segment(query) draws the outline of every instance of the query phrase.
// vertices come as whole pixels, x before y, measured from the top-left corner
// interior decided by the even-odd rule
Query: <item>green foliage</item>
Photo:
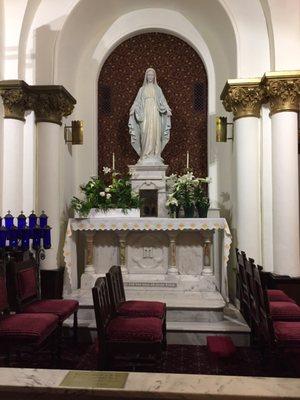
[[[129,208],[139,208],[140,204],[140,200],[138,194],[132,192],[130,177],[126,176],[122,178],[118,177],[118,173],[112,172],[107,168],[103,170],[105,175],[111,174],[111,184],[107,185],[105,184],[106,179],[99,177],[92,177],[87,184],[79,186],[84,196],[84,200],[74,196],[71,201],[71,207],[81,215],[86,216],[92,208],[98,209],[104,211],[118,208],[122,209],[125,214]]]

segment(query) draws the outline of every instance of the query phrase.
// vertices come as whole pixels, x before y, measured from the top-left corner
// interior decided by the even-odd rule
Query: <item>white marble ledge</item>
[[[182,291],[166,292],[160,290],[142,291],[126,289],[126,300],[138,300],[161,301],[166,303],[168,308],[185,309],[185,308],[194,309],[224,309],[225,303],[220,293],[216,292],[180,292]],[[80,302],[80,306],[87,307],[93,305],[92,296],[92,290],[87,290],[79,289],[74,291],[70,294],[65,296],[65,298],[71,298]]]
[[[69,371],[55,370],[0,368],[0,398],[19,399],[22,392],[22,399],[33,398],[40,399],[53,398],[54,393],[58,399],[72,397],[88,399],[94,397],[101,398],[136,399],[149,398],[154,399],[158,398],[167,399],[207,399],[207,397],[233,399],[300,399],[300,380],[287,378],[264,378],[206,375],[191,375],[148,373],[129,373],[124,389],[88,388],[63,387],[58,386]],[[4,396],[9,393],[9,398]]]

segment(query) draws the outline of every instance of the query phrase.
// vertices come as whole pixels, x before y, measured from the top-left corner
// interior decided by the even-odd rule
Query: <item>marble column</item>
[[[46,258],[41,265],[43,269],[50,269],[57,268],[61,263],[61,253],[63,234],[61,227],[63,222],[62,217],[62,210],[63,206],[62,201],[60,180],[62,173],[61,169],[60,150],[63,132],[61,128],[62,122],[62,118],[71,114],[76,102],[74,98],[61,86],[32,86],[32,89],[35,94],[36,98],[34,109],[37,128],[37,214],[41,213],[44,209],[49,218],[48,223],[52,228],[51,232],[52,236],[52,247],[46,253]]]
[[[0,191],[2,198],[0,204],[2,203],[2,211],[0,214],[5,214],[9,209],[13,215],[17,216],[23,208],[22,200],[23,184],[23,133],[25,118],[25,111],[30,109],[32,105],[32,99],[28,85],[23,81],[14,80],[10,81],[0,81],[0,94],[3,100],[4,112],[4,121],[1,153],[2,163],[2,176],[0,180],[2,187]]]
[[[205,231],[205,239],[203,245],[203,268],[201,274],[202,275],[206,276],[210,276],[214,275],[213,256],[213,237],[214,231],[206,233]]]
[[[299,243],[299,188],[298,165],[298,123],[297,121],[299,109],[300,91],[300,71],[290,71],[284,72],[280,72],[266,73],[262,80],[262,86],[266,90],[267,99],[269,103],[272,129],[272,177],[273,199],[273,268],[275,273],[296,276],[300,276]]]
[[[128,274],[129,272],[127,268],[126,246],[126,239],[128,232],[126,231],[119,231],[117,234],[119,242],[119,264],[121,268],[122,274]]]
[[[179,273],[178,270],[176,256],[176,240],[178,232],[174,231],[170,231],[168,232],[169,240],[169,263],[167,273],[169,274],[173,274],[177,275]]]
[[[260,79],[235,79],[228,80],[221,95],[221,99],[226,110],[233,113],[234,118],[234,134],[236,182],[236,191],[235,208],[237,237],[237,247],[246,252],[249,257],[254,258],[257,263],[261,263],[261,218],[260,195],[260,110],[264,97],[264,91],[260,84]]]

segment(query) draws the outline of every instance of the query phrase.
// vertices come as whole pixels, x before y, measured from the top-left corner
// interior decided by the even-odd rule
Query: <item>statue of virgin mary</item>
[[[131,144],[140,157],[138,164],[162,164],[161,152],[169,141],[171,124],[171,111],[161,89],[157,83],[155,70],[152,68],[148,68],[145,73],[143,85],[139,90],[134,102],[130,110],[129,122],[128,124],[131,137]]]

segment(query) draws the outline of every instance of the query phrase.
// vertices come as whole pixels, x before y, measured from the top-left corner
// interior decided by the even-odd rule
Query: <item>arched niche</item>
[[[143,82],[145,70],[150,66],[156,70],[159,84],[172,110],[172,124],[170,140],[162,154],[165,164],[169,165],[168,174],[175,173],[184,173],[186,166],[186,153],[189,152],[190,158],[189,167],[194,171],[195,175],[203,177],[207,176],[207,136],[208,82],[205,66],[198,54],[189,44],[175,36],[160,32],[150,32],[137,35],[124,41],[116,47],[106,60],[101,69],[98,82],[98,173],[101,174],[103,167],[111,165],[111,154],[115,152],[117,171],[124,173],[128,172],[127,166],[137,163],[138,156],[131,146],[128,128],[128,120],[129,110],[139,89]]]

